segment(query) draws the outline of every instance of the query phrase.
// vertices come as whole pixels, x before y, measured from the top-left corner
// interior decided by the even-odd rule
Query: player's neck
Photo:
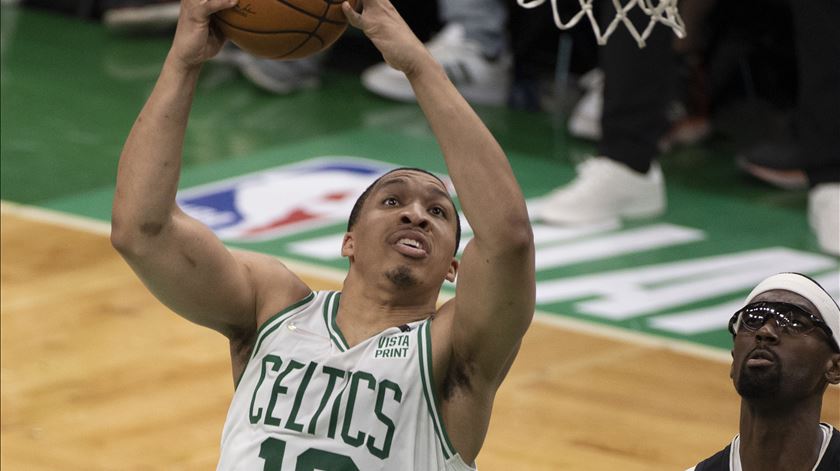
[[[771,407],[766,404],[757,405],[742,400],[740,427],[740,452],[743,471],[772,469],[799,470],[810,471],[816,462],[822,442],[822,433],[819,428],[820,412],[820,404],[813,404],[809,399],[789,407]]]
[[[436,312],[436,295],[402,292],[386,286],[372,286],[368,283],[363,283],[349,275],[343,285],[337,316],[338,325],[351,347],[389,328],[428,318]]]

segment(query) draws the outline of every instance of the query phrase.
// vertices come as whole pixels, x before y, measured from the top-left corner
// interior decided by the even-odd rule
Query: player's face
[[[733,359],[731,374],[736,390],[744,399],[772,400],[797,400],[816,394],[821,395],[826,385],[828,371],[835,368],[839,355],[834,352],[824,332],[817,328],[806,334],[797,336],[789,334],[779,327],[773,319],[769,319],[759,328],[752,332],[743,327],[736,333],[732,353]],[[820,318],[819,313],[813,304],[798,294],[782,290],[774,290],[759,295],[753,301],[782,302],[792,304]]]
[[[444,185],[431,175],[409,170],[392,172],[378,182],[365,202],[358,220],[351,231],[345,237],[342,254],[349,257],[356,267],[366,273],[384,273],[389,280],[399,287],[430,286],[440,285],[444,279],[454,280],[457,262],[453,256],[455,249],[457,215],[453,204]]]

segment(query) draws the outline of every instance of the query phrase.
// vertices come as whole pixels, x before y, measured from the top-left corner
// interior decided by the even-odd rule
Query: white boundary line
[[[728,363],[732,360],[728,351],[696,344],[691,342],[666,338],[588,322],[568,317],[536,311],[534,320],[541,324],[553,327],[658,349],[662,349],[718,362]],[[98,235],[108,236],[110,232],[110,224],[103,221],[53,210],[4,201],[0,201],[0,212],[35,221],[60,226]],[[316,277],[332,282],[342,283],[346,275],[343,271],[285,258],[277,257],[291,270],[303,276]]]

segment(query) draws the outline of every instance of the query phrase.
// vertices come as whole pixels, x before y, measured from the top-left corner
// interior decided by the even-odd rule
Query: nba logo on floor
[[[222,239],[227,241],[248,242],[266,241],[345,222],[356,199],[375,178],[395,166],[389,163],[352,157],[321,157],[293,164],[276,167],[179,191],[177,202],[186,213],[206,224]]]

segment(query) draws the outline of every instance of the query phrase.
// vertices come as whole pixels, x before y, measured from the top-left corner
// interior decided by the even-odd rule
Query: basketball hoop
[[[599,45],[604,45],[620,23],[624,23],[631,34],[636,40],[640,48],[645,47],[645,41],[649,36],[657,22],[670,27],[679,38],[685,37],[685,28],[677,8],[677,0],[630,0],[623,6],[620,0],[611,0],[617,12],[603,32],[598,25],[593,9],[593,0],[578,0],[581,8],[569,21],[565,22],[560,18],[557,5],[558,0],[550,0],[552,6],[554,21],[558,28],[564,30],[573,27],[585,16],[589,19]],[[640,9],[650,18],[647,26],[640,32],[626,16],[635,6]],[[541,6],[547,0],[516,0],[520,6],[529,9]]]

